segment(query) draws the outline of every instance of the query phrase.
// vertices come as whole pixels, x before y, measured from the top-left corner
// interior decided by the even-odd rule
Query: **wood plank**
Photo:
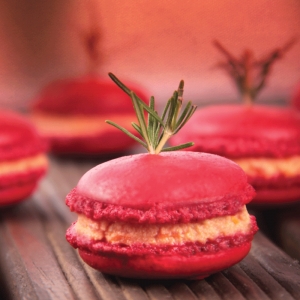
[[[127,299],[134,299],[147,300],[149,299],[146,292],[144,290],[141,285],[137,284],[135,280],[125,279],[127,278],[121,278],[117,277],[117,280],[121,287],[126,298]],[[165,299],[161,294],[162,299],[161,297],[162,300]]]
[[[226,277],[235,287],[246,299],[261,300],[268,300],[270,299],[257,285],[253,283],[252,279],[243,271],[239,265],[236,265],[222,272]]]
[[[277,282],[275,278],[266,271],[255,259],[250,251],[250,254],[243,260],[238,264],[241,268],[247,275],[270,299],[279,300],[284,300],[282,299],[289,300],[294,299],[281,285],[281,284]]]
[[[218,273],[214,274],[209,277],[206,279],[208,283],[212,285],[215,290],[223,300],[231,300],[233,299],[238,300],[242,300],[246,299],[243,296],[236,288],[221,272]]]
[[[100,273],[93,270],[87,266],[81,260],[74,249],[66,242],[65,235],[66,230],[74,219],[74,213],[71,217],[71,213],[64,202],[64,198],[59,197],[57,193],[52,193],[53,187],[50,182],[43,190],[35,194],[39,196],[35,200],[35,205],[46,213],[50,222],[45,222],[45,230],[61,268],[65,275],[68,282],[72,288],[75,294],[78,299],[103,299],[107,300],[111,299],[122,300],[126,299],[116,289],[112,289],[110,284],[107,284],[103,276],[100,276]],[[60,205],[56,205],[58,201]]]
[[[143,286],[148,295],[151,300],[170,300],[174,299],[171,294],[168,290],[166,286],[166,281],[160,281],[162,282],[156,281],[158,282],[152,281],[144,281],[143,284]]]
[[[94,300],[99,299],[99,296],[83,268],[73,248],[67,243],[66,244],[65,235],[66,227],[61,225],[57,222],[46,225],[47,236],[51,244],[53,251],[60,266],[61,270],[62,270],[77,299],[87,300],[85,299]]]
[[[287,254],[274,245],[271,241],[264,237],[262,233],[257,233],[255,238],[256,242],[252,245],[251,253],[258,263],[280,284],[296,299],[299,297],[300,285],[300,266],[297,261],[292,260]]]
[[[213,288],[206,280],[199,280],[195,281],[192,281],[187,283],[187,284],[189,287],[198,298],[204,300],[220,300],[221,298],[218,294]]]
[[[82,266],[86,272],[88,274],[89,278],[97,291],[100,297],[100,299],[107,300],[125,300],[127,299],[125,295],[124,296],[124,292],[116,280],[117,279],[113,276],[107,275],[97,271],[93,269],[87,265],[82,261]],[[79,256],[78,259],[80,260]]]
[[[179,300],[183,299],[188,300],[196,300],[197,298],[196,296],[188,286],[188,285],[182,282],[178,282],[173,284],[169,287],[168,288],[169,290],[172,294],[174,299]]]
[[[9,232],[5,223],[5,214],[10,213],[9,211],[14,208],[12,208],[0,211],[0,244],[1,246],[0,257],[1,275],[3,276],[1,281],[6,285],[5,291],[1,286],[1,297],[10,299],[27,299],[38,300],[38,298],[35,291],[30,278],[27,272],[21,256],[20,255]]]
[[[29,201],[22,203],[15,209],[6,213],[2,220],[5,222],[6,232],[12,239],[16,250],[22,259],[23,264],[35,293],[38,299],[75,299],[72,291],[67,283],[58,263],[45,236],[41,222],[41,218],[46,217],[45,215],[39,215],[39,211],[32,209],[32,201]],[[18,267],[13,271],[16,276],[20,271]],[[26,273],[22,272],[24,276]]]
[[[276,242],[282,247],[284,251],[288,253],[291,257],[296,259],[300,262],[300,230],[299,232],[300,224],[300,220],[299,216],[300,212],[300,206],[299,204],[281,211],[277,224],[278,234]]]

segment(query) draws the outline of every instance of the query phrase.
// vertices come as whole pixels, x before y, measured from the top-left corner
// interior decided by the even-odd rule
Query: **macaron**
[[[299,110],[300,110],[300,85],[298,82],[298,85],[294,88],[291,98],[291,106],[296,109]]]
[[[212,105],[197,111],[193,118],[183,130],[169,142],[174,145],[182,140],[190,139],[194,140],[194,145],[190,150],[207,152],[221,155],[233,160],[241,166],[247,174],[249,182],[253,185],[257,193],[252,203],[263,205],[274,205],[291,203],[300,200],[300,126],[299,114],[291,109],[277,106],[257,105],[255,101],[267,83],[274,63],[283,57],[296,43],[296,39],[292,38],[283,45],[272,50],[261,58],[256,58],[252,49],[245,49],[239,57],[228,51],[217,39],[212,43],[220,51],[224,59],[217,65],[229,75],[235,84],[240,97],[244,104],[238,104]]]
[[[245,105],[216,105],[202,108],[196,112],[187,125],[175,136],[170,140],[171,144],[179,143],[184,140],[193,140],[195,145],[190,148],[191,151],[208,152],[224,156],[234,161],[241,166],[246,173],[250,183],[255,189],[257,194],[252,203],[261,204],[284,204],[300,200],[300,113],[293,109],[281,107],[258,105],[249,106]]]
[[[45,174],[48,165],[45,153],[46,149],[46,145],[39,135],[35,127],[23,116],[14,112],[1,110],[0,113],[0,206],[16,203],[25,199],[34,191],[40,178]]]
[[[253,237],[258,228],[254,217],[249,215],[245,205],[251,201],[256,193],[248,182],[246,174],[237,164],[225,158],[216,155],[185,151],[155,153],[154,154],[145,153],[117,158],[99,165],[85,173],[76,186],[66,197],[66,203],[72,212],[77,213],[78,219],[67,231],[66,237],[69,243],[78,250],[80,257],[90,266],[104,273],[133,278],[155,278],[159,279],[176,278],[185,278],[190,279],[203,278],[236,264],[248,254]]]
[[[129,96],[122,92],[111,80],[91,74],[75,78],[71,78],[54,81],[44,88],[34,101],[30,113],[31,119],[35,124],[43,137],[48,140],[50,147],[50,151],[57,154],[67,154],[96,155],[125,152],[133,145],[134,141],[122,133],[117,129],[105,123],[105,119],[115,119],[120,124],[128,130],[132,132],[131,122],[136,120],[132,104]],[[134,84],[130,85],[141,98],[145,98],[145,92]]]

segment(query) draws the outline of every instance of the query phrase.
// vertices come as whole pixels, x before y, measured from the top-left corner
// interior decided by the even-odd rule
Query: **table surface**
[[[86,300],[95,299],[115,300],[128,299],[134,300],[153,299],[182,299],[186,300],[193,299],[260,299],[300,299],[300,266],[297,260],[293,259],[269,240],[263,233],[258,232],[255,237],[249,255],[238,264],[222,272],[217,273],[203,280],[188,281],[184,280],[159,281],[149,280],[138,281],[103,274],[91,268],[82,262],[77,253],[65,240],[65,231],[76,218],[75,214],[70,212],[64,201],[66,195],[77,183],[80,177],[89,169],[104,160],[61,159],[51,157],[49,173],[41,182],[37,190],[32,197],[17,206],[0,210],[0,299],[56,299],[82,299]]]

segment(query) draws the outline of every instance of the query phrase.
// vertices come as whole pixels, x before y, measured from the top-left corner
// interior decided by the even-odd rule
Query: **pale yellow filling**
[[[186,242],[195,242],[206,243],[208,239],[215,239],[221,236],[230,236],[238,233],[245,234],[249,232],[251,228],[251,224],[250,217],[245,206],[235,215],[218,217],[201,221],[196,223],[180,224],[160,224],[156,225],[150,224],[130,224],[123,222],[108,222],[104,220],[100,221],[94,221],[81,214],[78,216],[78,220],[75,226],[75,229],[78,235],[83,235],[95,240],[100,240],[104,239],[110,243],[122,243],[128,245],[136,243],[157,244],[155,245],[170,244],[182,244]]]
[[[233,159],[234,163],[235,162],[244,170],[247,175],[252,176],[262,176],[266,178],[269,178],[274,176],[283,175],[287,177],[293,177],[300,174],[300,156],[293,156],[286,158],[255,158]]]
[[[0,175],[6,175],[14,173],[20,173],[47,167],[48,162],[46,156],[43,154],[39,154],[34,156],[17,160],[2,162],[0,162]]]
[[[127,129],[131,128],[131,122],[136,121],[134,116],[131,114],[123,114],[125,115],[116,114],[106,115],[105,117],[99,116],[56,116],[45,114],[38,113],[34,113],[31,117],[33,121],[37,127],[40,133],[44,136],[73,136],[92,135],[107,131],[108,130],[117,130],[116,128],[106,123],[105,124],[105,120],[110,120]]]

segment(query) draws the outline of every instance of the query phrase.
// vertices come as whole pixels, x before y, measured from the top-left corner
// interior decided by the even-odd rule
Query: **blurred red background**
[[[96,23],[101,33],[99,48],[101,60],[98,70],[104,77],[109,72],[115,73],[120,79],[125,78],[143,84],[159,101],[163,101],[176,89],[180,79],[184,79],[186,83],[185,99],[206,103],[211,101],[215,102],[230,101],[238,98],[234,85],[224,72],[213,67],[223,57],[212,45],[212,40],[216,38],[237,56],[247,47],[252,48],[258,57],[264,56],[273,48],[281,46],[293,36],[299,36],[299,42],[288,52],[284,58],[276,63],[266,89],[260,94],[259,101],[279,101],[288,99],[296,83],[300,81],[300,0],[256,0],[250,1],[222,0],[199,1],[195,0],[177,1],[139,0],[135,1],[105,0],[100,1],[60,0],[43,1],[37,0],[20,1],[16,0],[0,0],[0,106],[23,108],[27,106],[43,86],[52,80],[72,76],[78,76],[86,71],[89,63],[83,43],[83,36]]]

